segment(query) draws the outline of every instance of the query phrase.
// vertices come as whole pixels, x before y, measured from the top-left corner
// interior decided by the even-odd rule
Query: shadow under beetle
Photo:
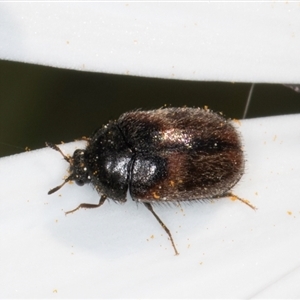
[[[244,171],[244,156],[240,136],[230,121],[206,108],[185,108],[164,108],[148,111],[139,110],[125,113],[117,120],[111,121],[96,131],[87,141],[87,149],[77,149],[72,156],[67,156],[54,144],[46,143],[46,145],[61,153],[66,161],[70,164],[69,175],[62,184],[49,191],[50,195],[58,190],[66,183],[72,180],[81,186],[90,182],[101,196],[98,204],[91,204],[83,203],[73,210],[66,212],[66,214],[71,213],[81,208],[93,208],[101,206],[107,198],[120,202],[127,202],[126,196],[128,189],[133,200],[144,204],[157,220],[168,235],[177,256],[178,253],[170,231],[167,227],[153,210],[151,203],[174,202],[209,199],[231,196],[254,208],[249,202],[232,194],[230,190],[240,179]]]

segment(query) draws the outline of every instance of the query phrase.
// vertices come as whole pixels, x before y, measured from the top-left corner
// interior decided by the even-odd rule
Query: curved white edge
[[[70,210],[82,202],[97,203],[100,196],[89,186],[79,187],[74,184],[68,184],[51,196],[47,195],[48,191],[62,182],[67,173],[68,164],[57,151],[46,148],[0,159],[0,176],[1,180],[0,199],[0,297],[5,298],[33,297],[52,298],[86,298],[90,297],[105,298],[208,298],[295,297],[299,295],[300,268],[299,260],[300,246],[300,202],[299,197],[300,167],[300,132],[300,115],[285,116],[246,120],[236,124],[242,135],[246,157],[246,171],[242,179],[234,188],[234,193],[251,201],[258,209],[254,211],[242,203],[228,199],[205,203],[182,204],[181,208],[174,206],[156,206],[155,210],[172,232],[180,254],[176,257],[165,233],[150,213],[143,207],[129,200],[122,206],[109,201],[99,209],[81,210],[66,217],[64,211]],[[84,147],[86,142],[76,142],[60,146],[65,154],[72,154],[74,149]]]
[[[109,3],[96,3],[44,2],[32,2],[0,3],[0,59],[10,60],[78,70],[131,75],[191,80],[284,83],[300,83],[300,17],[300,5],[296,2],[230,2],[148,3],[121,2]]]

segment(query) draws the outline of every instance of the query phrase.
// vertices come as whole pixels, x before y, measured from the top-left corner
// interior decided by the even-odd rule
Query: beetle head
[[[64,154],[57,145],[50,143],[46,143],[46,147],[47,146],[61,153],[61,154],[64,158],[70,165],[69,171],[70,175],[66,178],[62,184],[52,189],[47,194],[51,194],[57,191],[62,187],[68,182],[74,180],[79,186],[83,186],[85,184],[90,182],[91,180],[89,173],[88,168],[86,165],[85,156],[85,150],[81,149],[76,149],[72,157]]]

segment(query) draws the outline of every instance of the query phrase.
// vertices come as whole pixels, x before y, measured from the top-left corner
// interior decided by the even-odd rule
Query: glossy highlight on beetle
[[[76,150],[72,156],[67,156],[54,144],[46,143],[46,145],[61,153],[70,166],[69,170],[70,174],[61,185],[49,191],[49,195],[55,192],[67,182],[73,180],[80,186],[90,182],[101,196],[98,204],[91,204],[83,203],[69,213],[73,212],[80,208],[92,208],[101,206],[107,198],[120,202],[127,202],[126,196],[128,189],[132,200],[142,203],[147,207],[168,234],[176,255],[178,252],[170,231],[153,210],[152,203],[165,203],[198,200],[213,199],[232,195],[252,208],[255,208],[249,202],[234,195],[229,191],[239,181],[244,171],[244,156],[240,136],[230,120],[225,119],[221,114],[215,113],[208,109],[183,107],[185,108],[164,108],[147,111],[138,110],[125,113],[117,120],[111,121],[99,129],[88,139],[86,148]]]

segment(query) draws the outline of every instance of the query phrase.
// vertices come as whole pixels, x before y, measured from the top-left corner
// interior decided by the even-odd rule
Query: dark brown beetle
[[[126,196],[128,189],[133,200],[144,204],[151,212],[169,236],[176,255],[178,253],[171,234],[169,230],[153,210],[152,203],[189,201],[193,200],[212,199],[229,196],[236,198],[253,208],[249,202],[234,195],[229,191],[239,181],[244,171],[244,157],[240,137],[232,123],[221,115],[213,112],[208,109],[194,108],[163,108],[150,111],[135,111],[124,113],[118,120],[112,121],[98,130],[89,138],[86,149],[79,149],[75,151],[72,157],[64,155],[56,145],[48,143],[46,145],[60,152],[70,165],[70,174],[61,185],[49,191],[49,195],[55,192],[67,182],[74,180],[79,186],[90,182],[101,196],[99,204],[91,204],[83,203],[73,210],[66,213],[71,213],[80,208],[93,208],[101,206],[107,198],[120,202],[127,202]]]

